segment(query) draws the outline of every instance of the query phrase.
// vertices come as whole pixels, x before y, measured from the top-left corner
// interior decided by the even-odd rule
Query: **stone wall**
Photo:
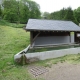
[[[28,59],[30,58],[34,58],[35,57],[39,59],[39,60],[43,60],[47,59],[60,57],[63,56],[70,54],[76,54],[80,53],[80,48],[70,48],[68,49],[63,49],[59,50],[47,51],[43,52],[29,53],[25,54]]]

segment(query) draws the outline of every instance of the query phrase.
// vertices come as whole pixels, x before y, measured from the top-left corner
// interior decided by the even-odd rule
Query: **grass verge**
[[[0,80],[36,80],[32,78],[31,77],[29,74],[26,66],[19,66],[15,64],[14,63],[13,56],[20,51],[27,47],[29,43],[29,32],[25,33],[27,32],[25,31],[21,28],[16,28],[5,26],[0,26]]]
[[[53,64],[62,63],[66,62],[72,64],[80,64],[80,53],[78,54],[73,54],[65,55],[65,56],[52,59],[42,60],[44,61],[39,61],[33,64],[35,64],[40,66],[49,67],[50,68]]]

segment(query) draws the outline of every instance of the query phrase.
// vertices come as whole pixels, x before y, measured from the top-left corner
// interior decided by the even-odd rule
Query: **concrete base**
[[[80,47],[76,48],[72,48],[66,49],[57,50],[49,51],[42,52],[30,53],[25,54],[25,55],[28,59],[36,57],[37,58],[40,60],[50,59],[51,58],[55,58],[63,56],[70,54],[76,54],[80,53]]]

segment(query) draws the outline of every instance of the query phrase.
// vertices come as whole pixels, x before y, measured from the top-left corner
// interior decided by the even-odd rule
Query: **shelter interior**
[[[78,32],[64,31],[30,31],[30,40],[31,46],[34,46],[32,47],[37,46],[42,46],[55,45],[68,44],[75,43],[79,43],[80,41],[80,36],[78,36],[76,35],[80,33]]]

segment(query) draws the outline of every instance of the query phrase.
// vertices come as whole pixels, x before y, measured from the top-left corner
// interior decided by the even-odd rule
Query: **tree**
[[[2,12],[1,5],[0,6],[0,18],[2,16]]]
[[[65,15],[66,15],[67,9],[64,8],[58,11],[52,12],[50,15],[50,19],[59,20],[63,20]]]
[[[46,19],[50,19],[50,13],[49,12],[45,12],[42,14],[42,18]]]
[[[23,23],[27,23],[28,20],[30,16],[30,12],[28,6],[27,7],[25,3],[22,7],[21,9],[20,7],[20,22]]]
[[[39,8],[40,10],[40,7],[36,2],[28,0],[22,0],[22,2],[20,3],[24,3],[20,5],[22,5],[22,7],[20,7],[20,18],[21,16],[20,22],[22,23],[26,23],[27,22],[29,18],[40,18],[41,14]]]
[[[16,0],[4,0],[3,5],[4,9],[3,14],[4,12],[4,19],[9,21],[10,22],[16,22],[18,19],[18,15],[17,17],[18,14],[17,13],[18,9],[17,8],[18,6]]]
[[[40,6],[35,2],[30,0],[4,0],[3,5],[4,10],[3,11],[3,15],[4,19],[9,21],[10,22],[15,22],[26,23],[27,22],[29,18],[40,18],[41,14],[39,8],[40,10]]]
[[[80,22],[80,7],[78,7],[78,8],[74,10],[74,15],[78,22],[79,24]]]
[[[30,14],[30,18],[40,18],[41,16],[40,8],[39,4],[35,3],[37,2],[32,1],[28,1]]]
[[[72,21],[77,24],[78,24],[78,23],[75,17],[74,16],[73,11],[70,6],[69,8],[68,6],[66,14],[64,18],[64,20],[67,20]]]
[[[60,11],[55,11],[57,12],[52,12],[50,15],[50,19],[59,20],[60,20]]]
[[[64,8],[62,9],[61,9],[59,13],[60,13],[60,20],[63,20],[66,14],[67,10],[68,9]]]
[[[17,18],[16,13],[12,12],[13,11],[9,10],[4,13],[7,15],[4,15],[4,19],[9,21],[10,22],[16,22],[17,20]]]

